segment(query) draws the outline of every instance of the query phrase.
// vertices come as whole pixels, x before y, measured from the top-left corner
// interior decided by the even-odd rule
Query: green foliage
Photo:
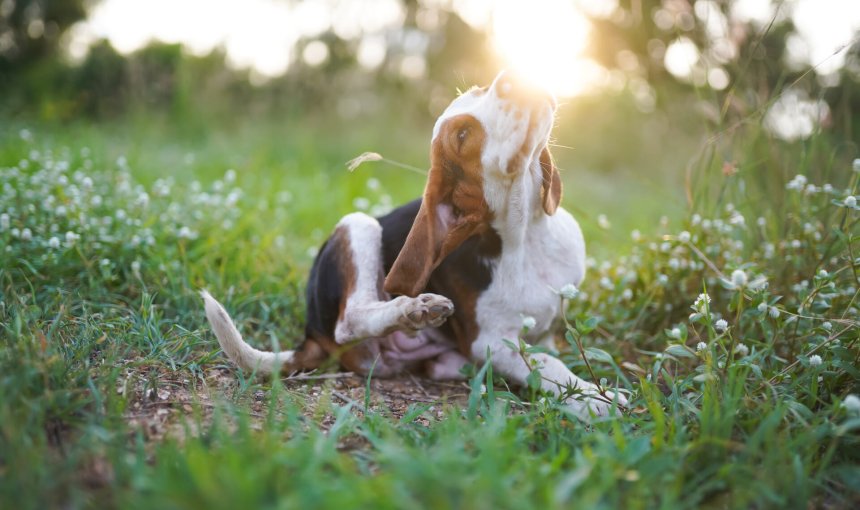
[[[532,389],[506,391],[487,363],[474,369],[465,407],[446,406],[440,415],[419,403],[399,418],[371,408],[369,399],[342,407],[323,397],[312,410],[290,384],[255,382],[230,369],[235,389],[206,398],[207,377],[225,365],[206,326],[195,291],[204,285],[225,300],[248,339],[261,348],[290,345],[301,336],[303,274],[324,227],[357,204],[379,211],[420,191],[421,177],[392,172],[369,186],[365,174],[332,174],[364,141],[312,154],[298,134],[284,137],[289,148],[258,140],[251,159],[231,160],[246,134],[230,137],[232,151],[215,142],[189,150],[138,128],[131,146],[113,130],[92,127],[79,130],[7,130],[0,146],[0,406],[0,499],[3,507],[207,507],[542,508],[849,507],[856,502],[860,459],[858,381],[857,245],[859,212],[847,197],[855,195],[858,177],[847,154],[833,150],[823,138],[801,145],[777,145],[753,130],[733,157],[740,171],[723,173],[723,162],[707,153],[701,160],[691,213],[604,248],[620,254],[604,264],[595,262],[583,289],[559,289],[570,303],[563,360],[582,376],[625,391],[631,403],[625,412],[586,425],[567,414],[559,402]],[[177,386],[196,396],[168,437],[152,436],[134,404]],[[526,357],[539,350],[512,338],[509,346]],[[619,209],[636,198],[618,196]],[[268,395],[256,408],[254,394]]]

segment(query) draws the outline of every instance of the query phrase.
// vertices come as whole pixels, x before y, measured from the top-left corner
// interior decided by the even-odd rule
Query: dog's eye
[[[452,206],[452,213],[455,219],[460,217],[461,215],[462,217],[462,210],[460,209],[456,206]]]
[[[463,128],[459,130],[457,134],[457,138],[459,146],[463,146],[462,145],[466,138],[468,134],[468,128]]]

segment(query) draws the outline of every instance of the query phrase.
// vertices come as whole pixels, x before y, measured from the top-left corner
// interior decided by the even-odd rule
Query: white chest
[[[555,215],[526,232],[522,243],[515,246],[506,246],[503,239],[502,253],[494,269],[492,283],[478,299],[476,313],[481,332],[510,336],[520,330],[523,316],[533,317],[537,323],[528,336],[538,336],[547,331],[560,312],[560,299],[556,291],[566,284],[572,283],[577,285],[583,280],[585,251],[581,230],[571,215],[560,208]]]

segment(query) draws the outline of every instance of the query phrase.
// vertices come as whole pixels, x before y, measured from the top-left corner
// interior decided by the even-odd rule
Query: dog
[[[376,218],[358,212],[344,215],[314,260],[306,290],[307,318],[305,341],[294,351],[262,352],[246,344],[224,308],[204,290],[202,294],[208,320],[225,354],[241,368],[262,373],[290,373],[314,369],[334,355],[346,370],[385,378],[422,368],[430,379],[460,379],[465,363],[491,361],[494,372],[521,386],[534,368],[540,371],[541,389],[565,399],[564,404],[578,416],[607,415],[614,406],[627,404],[622,393],[605,391],[573,374],[558,358],[544,352],[524,353],[510,346],[521,338],[530,344],[552,339],[552,326],[563,309],[557,290],[567,284],[580,285],[585,272],[585,243],[577,220],[560,206],[563,183],[547,147],[557,108],[556,98],[511,72],[502,71],[489,86],[473,88],[455,98],[434,124],[430,147],[430,167],[423,197]],[[533,327],[523,328],[524,316],[535,318]]]

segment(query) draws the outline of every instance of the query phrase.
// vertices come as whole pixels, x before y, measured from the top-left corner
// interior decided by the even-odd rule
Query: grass
[[[690,211],[642,194],[636,183],[614,186],[618,176],[589,174],[589,185],[614,191],[613,200],[600,202],[568,175],[568,205],[579,211],[603,211],[616,223],[607,231],[593,217],[582,220],[595,258],[584,287],[568,300],[568,333],[558,343],[562,357],[580,376],[588,374],[575,338],[579,338],[597,378],[630,391],[630,411],[585,425],[529,388],[509,389],[486,367],[474,367],[464,403],[418,402],[394,413],[374,395],[348,402],[338,397],[336,382],[260,381],[227,365],[206,327],[196,289],[205,286],[225,301],[241,328],[259,347],[290,346],[302,333],[304,276],[314,251],[338,217],[357,205],[380,209],[419,194],[423,177],[383,166],[346,175],[342,163],[368,149],[420,167],[425,158],[417,127],[376,139],[370,129],[339,144],[319,143],[316,131],[240,125],[200,137],[180,137],[167,126],[119,122],[115,125],[5,126],[0,147],[0,277],[0,505],[5,508],[84,507],[177,508],[200,507],[544,508],[853,507],[860,501],[860,415],[858,357],[858,208],[845,198],[857,194],[856,150],[820,137],[793,145],[780,144],[753,128],[721,146],[706,147],[693,169]],[[668,210],[666,222],[636,219],[637,212]],[[726,171],[723,159],[737,161],[740,172]]]

